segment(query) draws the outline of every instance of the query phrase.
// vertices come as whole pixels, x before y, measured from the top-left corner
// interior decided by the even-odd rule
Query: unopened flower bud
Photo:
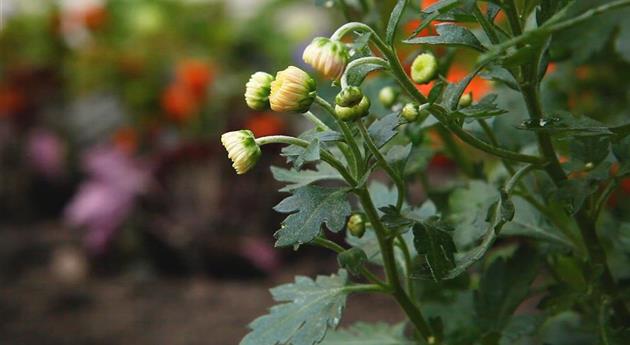
[[[271,89],[271,83],[274,79],[272,75],[264,72],[255,72],[250,78],[246,85],[245,99],[247,104],[251,109],[259,111],[268,110],[270,106],[269,103],[269,97]]]
[[[394,104],[398,98],[399,94],[398,89],[397,91],[394,87],[388,86],[383,88],[382,88],[379,93],[379,100],[382,104],[383,106],[387,108],[391,108]]]
[[[468,92],[460,97],[460,99],[458,105],[460,108],[469,106],[472,102],[472,92]]]
[[[255,140],[254,134],[249,130],[239,130],[225,133],[221,136],[221,141],[228,153],[228,157],[232,160],[234,168],[239,175],[247,172],[256,164],[261,155],[261,150]]]
[[[416,104],[412,103],[406,103],[401,112],[401,115],[409,122],[414,122],[418,117],[420,113]]]
[[[429,53],[424,53],[417,56],[413,62],[411,68],[411,76],[413,81],[420,84],[428,83],[430,81],[436,76],[438,69],[438,65],[437,60],[433,54]]]
[[[369,114],[370,101],[357,86],[351,86],[342,90],[336,97],[336,104],[335,111],[338,118],[344,121],[350,121],[358,119]]]
[[[353,213],[349,218],[346,225],[347,229],[352,235],[356,237],[361,238],[365,232],[366,225],[365,224],[366,222],[365,215],[358,213]]]
[[[277,73],[275,79],[271,83],[271,90],[269,98],[271,109],[278,112],[287,112],[292,111],[301,112],[305,112],[309,109],[315,98],[316,94],[316,85],[314,79],[304,71],[294,66],[290,66],[284,70]]]
[[[345,69],[349,56],[348,50],[342,42],[336,41],[323,37],[316,37],[306,48],[303,53],[303,60],[326,78],[334,80],[338,79],[342,74]]]

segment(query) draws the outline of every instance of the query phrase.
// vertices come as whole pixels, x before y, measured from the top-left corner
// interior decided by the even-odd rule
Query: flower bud
[[[458,105],[460,108],[469,106],[472,102],[472,92],[468,92],[460,97],[460,99]]]
[[[323,37],[316,37],[306,48],[303,53],[303,60],[326,78],[334,80],[340,78],[346,66],[349,56],[348,50],[342,42],[336,41]]]
[[[397,91],[394,87],[388,86],[383,88],[382,88],[379,93],[379,99],[383,106],[387,108],[391,108],[394,104],[398,98],[399,94],[398,89]]]
[[[342,90],[336,97],[336,104],[335,111],[338,118],[344,121],[350,121],[355,120],[367,115],[369,113],[370,101],[357,86],[351,86]]]
[[[271,90],[269,98],[271,109],[278,112],[287,112],[292,111],[301,112],[305,112],[309,109],[315,98],[316,94],[316,84],[312,77],[302,70],[294,66],[290,66],[284,70],[277,73],[275,79],[271,83]]]
[[[360,213],[353,213],[349,218],[346,225],[347,230],[355,237],[361,238],[365,232],[365,227],[366,220],[364,215]]]
[[[257,162],[261,155],[261,150],[255,140],[254,134],[249,130],[240,130],[224,133],[221,137],[221,141],[228,153],[228,157],[232,160],[234,168],[239,175],[243,174],[250,170]]]
[[[429,53],[424,53],[417,56],[413,62],[411,68],[411,76],[413,81],[420,84],[424,84],[429,82],[436,76],[438,69],[438,65],[437,60],[433,54]]]
[[[409,122],[414,122],[418,117],[420,113],[416,104],[412,103],[406,103],[401,112],[401,115]]]
[[[272,75],[264,72],[255,72],[250,78],[246,85],[245,98],[247,104],[252,110],[263,111],[269,109],[269,97],[271,89],[271,83],[274,79]]]

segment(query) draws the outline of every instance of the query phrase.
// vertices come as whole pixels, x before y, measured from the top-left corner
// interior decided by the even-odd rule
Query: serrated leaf
[[[300,345],[311,345],[319,343],[326,335],[328,330],[336,328],[340,321],[342,312],[345,307],[347,293],[347,274],[344,270],[340,270],[337,275],[327,276],[318,276],[315,281],[307,277],[297,276],[294,283],[287,284],[276,287],[270,290],[275,301],[280,302],[289,302],[272,307],[269,313],[253,321],[249,326],[252,331],[241,341],[239,345],[281,345],[285,344]]]
[[[474,300],[478,323],[482,329],[488,332],[501,331],[507,324],[513,312],[528,295],[530,285],[538,273],[538,261],[533,249],[521,247],[510,259],[498,258],[483,272],[479,284],[479,288],[476,292]]]
[[[577,137],[570,138],[569,145],[569,151],[571,158],[579,161],[583,164],[587,163],[591,163],[596,166],[604,160],[608,155],[610,151],[610,138],[603,136],[583,136]]]
[[[327,180],[343,180],[343,178],[338,171],[326,163],[322,162],[317,165],[314,170],[307,169],[305,170],[300,170],[292,169],[290,170],[273,166],[270,168],[274,178],[278,181],[283,182],[287,182],[288,184],[278,191],[285,192],[294,190],[318,181]]]
[[[295,145],[284,146],[281,151],[281,155],[287,158],[287,162],[293,164],[298,170],[304,163],[319,160],[319,154],[321,146],[329,142],[337,141],[342,138],[341,134],[335,131],[329,130],[324,131],[310,130],[300,135],[300,139],[306,140],[311,144],[306,148]]]
[[[557,189],[552,192],[550,199],[562,206],[568,214],[575,214],[581,209],[586,199],[597,190],[597,185],[585,179],[576,180],[574,179],[561,181]]]
[[[600,122],[585,116],[575,116],[569,113],[563,112],[559,112],[553,116],[549,116],[538,120],[527,120],[522,122],[517,128],[524,130],[541,131],[556,135],[565,136],[569,135],[576,136],[603,135],[610,135],[614,134],[609,128]]]
[[[435,25],[438,36],[432,36],[416,37],[405,40],[404,43],[413,44],[443,45],[452,46],[459,46],[468,47],[483,52],[485,49],[475,35],[468,29],[462,26],[448,23]]]
[[[399,120],[398,113],[390,113],[382,118],[377,120],[368,127],[368,132],[374,141],[376,146],[380,148],[392,139],[396,134],[396,128],[400,125]]]
[[[339,266],[347,270],[354,275],[359,275],[361,267],[369,260],[365,252],[361,249],[357,247],[353,247],[342,252],[338,254],[337,259]]]
[[[327,188],[316,186],[306,186],[295,190],[293,195],[286,198],[273,208],[278,212],[285,213],[292,213],[283,222],[281,228],[274,235],[277,239],[276,246],[284,246],[304,244],[314,239],[320,232],[322,224],[325,224],[328,229],[333,232],[338,232],[344,228],[346,218],[351,214],[351,208],[346,196],[347,190],[336,188]]]
[[[368,74],[374,71],[380,70],[384,68],[382,65],[378,64],[369,63],[365,63],[348,70],[347,72],[347,81],[349,85],[360,86]]]
[[[451,236],[453,228],[449,225],[436,219],[431,219],[421,223],[417,223],[413,226],[414,244],[417,252],[425,258],[428,270],[433,280],[438,281],[442,279],[449,271],[455,267],[455,263],[454,254],[457,250]]]
[[[518,91],[519,89],[518,83],[513,76],[508,70],[501,66],[497,65],[488,65],[485,70],[479,73],[479,76],[485,79],[501,82],[511,89]]]
[[[483,98],[477,103],[463,108],[457,109],[456,114],[466,117],[475,118],[475,119],[486,118],[496,116],[507,113],[507,110],[501,109],[494,102],[498,96],[495,94],[489,94]]]
[[[321,344],[322,345],[411,345],[415,344],[415,342],[407,339],[404,334],[405,327],[404,323],[394,325],[390,325],[383,323],[370,324],[359,322],[347,329],[343,330],[339,330],[329,333]]]
[[[407,0],[398,0],[398,1],[392,11],[390,16],[386,30],[386,37],[385,37],[387,45],[392,45],[393,43],[397,27],[405,7],[407,3]]]

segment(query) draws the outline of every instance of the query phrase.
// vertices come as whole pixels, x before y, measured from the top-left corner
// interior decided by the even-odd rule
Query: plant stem
[[[358,174],[355,176],[359,176],[358,172],[363,170],[362,163],[362,156],[357,144],[353,137],[352,133],[348,125],[344,122],[338,119],[336,115],[335,111],[331,104],[324,99],[317,95],[315,102],[319,105],[331,115],[335,120],[339,126],[341,130],[344,137],[345,141],[349,146],[352,152],[354,171]]]
[[[387,289],[380,285],[376,284],[353,284],[355,285],[350,285],[343,288],[344,291],[349,292],[373,292],[390,293]]]
[[[326,131],[332,129],[328,126],[310,111],[308,111],[302,114],[305,118],[311,122],[320,130]]]
[[[282,144],[299,146],[304,148],[308,147],[310,143],[305,140],[289,136],[279,135],[274,135],[254,139],[259,146],[262,146],[268,144]],[[339,172],[350,185],[354,187],[357,183],[355,179],[347,170],[331,153],[325,150],[321,150],[320,154],[322,159],[330,165],[339,171]]]
[[[470,177],[477,177],[475,171],[474,167],[470,160],[462,153],[459,147],[453,139],[451,132],[447,130],[445,126],[439,123],[435,128],[438,134],[444,143],[447,149],[451,154],[453,159],[458,162],[462,169],[465,174]]]
[[[317,236],[311,243],[314,245],[334,251],[338,254],[347,250],[340,245],[321,236]],[[375,274],[370,271],[364,266],[362,266],[359,271],[364,278],[372,283],[380,286],[386,290],[390,290],[387,284],[380,280]]]
[[[357,125],[362,136],[370,152],[374,155],[378,162],[381,167],[385,170],[396,186],[397,190],[397,198],[396,207],[399,211],[401,209],[405,198],[406,190],[404,182],[401,177],[386,160],[384,156],[380,152],[373,141],[364,125],[363,121],[357,120]]]
[[[382,255],[388,282],[392,289],[392,294],[401,306],[417,330],[426,341],[430,343],[436,338],[432,336],[432,331],[421,312],[409,297],[402,286],[399,277],[394,255],[393,244],[393,238],[388,238],[387,234],[388,232],[380,220],[377,212],[368,191],[364,186],[354,191],[358,196],[360,201],[369,220],[374,228]]]

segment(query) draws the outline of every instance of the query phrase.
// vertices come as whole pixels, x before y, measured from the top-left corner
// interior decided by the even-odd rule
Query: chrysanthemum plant
[[[239,175],[253,168],[265,144],[281,144],[291,169],[271,168],[277,180],[288,184],[280,191],[291,194],[273,209],[288,215],[275,234],[277,247],[319,246],[337,253],[340,268],[335,274],[315,278],[299,277],[270,291],[279,304],[250,324],[251,332],[242,340],[241,345],[380,344],[501,344],[628,343],[628,286],[611,267],[609,255],[621,255],[627,267],[627,239],[614,221],[601,221],[609,198],[621,179],[630,174],[630,124],[605,124],[580,114],[550,113],[542,106],[540,87],[548,66],[553,35],[607,13],[625,10],[630,0],[599,1],[587,11],[575,11],[573,1],[443,0],[422,9],[398,0],[383,32],[359,21],[342,25],[330,38],[317,37],[304,51],[303,60],[339,90],[336,98],[327,100],[318,95],[315,81],[307,71],[291,66],[275,75],[259,72],[253,75],[244,94],[250,108],[301,113],[314,127],[298,137],[280,135],[256,138],[247,130],[226,133],[221,138]],[[387,294],[402,308],[408,320],[396,325],[362,323],[338,330],[348,294]],[[479,99],[466,91],[472,79],[481,77],[494,81],[494,89],[511,89],[520,94],[518,102],[525,105],[521,120],[509,127],[496,125],[508,111],[495,93]],[[437,143],[459,168],[446,184],[434,185],[426,172],[427,162]],[[455,52],[470,50],[479,56],[466,77],[453,83],[446,79]],[[368,72],[391,80],[378,97],[386,113],[374,112],[378,99],[371,100],[364,88]],[[399,21],[413,16],[422,20],[415,33],[400,42]],[[418,48],[407,72],[397,50],[403,44]],[[528,144],[513,144],[510,138],[516,130],[530,140]],[[438,20],[435,36],[417,35]],[[391,181],[391,188],[372,177],[378,170]],[[430,91],[423,95],[418,85],[432,82]],[[334,240],[330,233],[345,232],[345,241]],[[495,19],[499,13],[507,20],[501,24]],[[605,246],[603,235],[608,243],[618,241],[621,245]],[[320,118],[310,111],[312,107],[322,112]],[[575,36],[575,41],[599,38]],[[372,2],[358,2],[367,9]]]

